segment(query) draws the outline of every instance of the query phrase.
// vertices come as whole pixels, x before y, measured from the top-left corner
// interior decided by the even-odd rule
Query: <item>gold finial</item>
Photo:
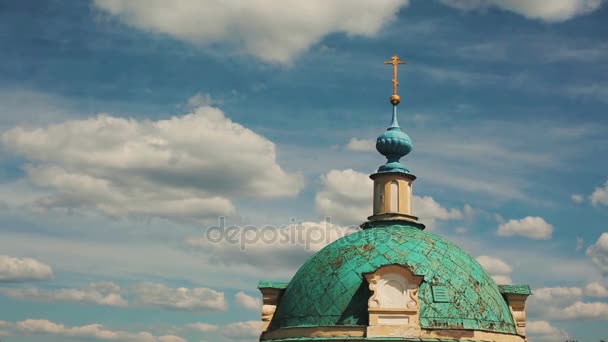
[[[399,84],[398,79],[398,66],[401,64],[407,64],[407,62],[399,59],[399,56],[395,55],[393,55],[390,61],[387,61],[383,63],[393,65],[393,77],[392,81],[393,85],[393,93],[390,98],[390,102],[395,106],[399,104],[400,102],[400,97],[398,94],[398,88]]]

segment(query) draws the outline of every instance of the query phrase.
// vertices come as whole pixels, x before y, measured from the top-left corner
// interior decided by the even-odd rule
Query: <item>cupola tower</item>
[[[460,247],[440,236],[424,230],[424,226],[412,212],[412,183],[416,178],[399,160],[412,151],[412,140],[398,125],[397,108],[401,100],[398,91],[398,66],[406,63],[394,55],[387,63],[393,66],[392,122],[386,131],[377,138],[376,149],[388,160],[370,176],[374,183],[373,214],[361,225],[362,229],[329,244],[308,259],[289,282],[261,281],[258,286],[264,299],[261,314],[263,332],[259,335],[262,342],[332,342],[340,341],[361,342],[369,341],[526,342],[526,299],[531,293],[528,285],[499,285],[477,261]]]
[[[416,178],[399,160],[410,153],[413,147],[412,140],[399,126],[397,108],[401,99],[398,93],[398,66],[407,63],[395,55],[385,63],[393,66],[393,94],[389,97],[392,105],[392,122],[385,132],[377,138],[376,145],[378,152],[387,158],[386,163],[378,168],[377,172],[369,176],[374,182],[373,215],[368,218],[369,221],[388,220],[405,220],[415,222],[419,219],[412,214],[412,183]]]

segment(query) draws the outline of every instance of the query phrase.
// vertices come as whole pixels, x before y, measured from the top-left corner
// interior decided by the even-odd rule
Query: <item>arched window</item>
[[[395,212],[399,212],[399,186],[397,181],[392,181],[390,185],[390,206],[389,211],[395,213]]]

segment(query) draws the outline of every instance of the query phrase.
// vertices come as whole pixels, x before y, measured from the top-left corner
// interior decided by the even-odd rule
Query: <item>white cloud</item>
[[[228,338],[233,339],[239,340],[244,339],[250,339],[259,338],[261,331],[262,325],[262,321],[247,321],[243,322],[238,322],[225,325],[221,330],[221,334]]]
[[[267,62],[288,63],[299,54],[303,53],[327,35],[333,33],[345,33],[351,36],[373,36],[394,19],[399,9],[409,4],[409,0],[379,0],[372,2],[361,0],[340,0],[332,1],[314,0],[308,1],[286,0],[279,4],[262,0],[253,0],[228,3],[206,0],[183,0],[176,2],[167,2],[163,0],[95,0],[95,5],[100,9],[117,17],[126,24],[139,29],[162,34],[200,46],[218,45],[232,47]]]
[[[29,178],[34,184],[50,190],[51,194],[36,201],[35,206],[42,209],[57,208],[72,209],[83,207],[96,209],[108,215],[117,217],[132,215],[151,217],[186,218],[227,215],[235,212],[231,199],[237,197],[273,198],[295,196],[303,187],[302,175],[286,173],[276,162],[276,147],[272,142],[227,118],[220,109],[209,107],[200,107],[190,114],[157,121],[128,119],[104,115],[82,120],[74,120],[35,129],[16,127],[3,134],[2,139],[7,148],[27,159],[31,163],[26,169]]]
[[[154,283],[142,283],[136,286],[135,293],[139,305],[151,307],[159,307],[167,309],[194,311],[223,311],[227,310],[227,305],[225,301],[224,293],[206,288],[170,288],[162,284]]]
[[[50,266],[31,258],[20,258],[2,255],[0,255],[0,282],[17,282],[30,281],[47,280],[53,278],[53,272]]]
[[[430,196],[421,196],[423,197],[414,196],[413,203],[413,210],[416,215],[422,218],[426,218],[432,220],[436,219],[441,220],[458,220],[463,219],[465,215],[463,213],[460,209],[453,208],[449,209],[443,207]],[[464,210],[467,213],[472,213],[473,209],[469,205],[465,205]]]
[[[597,187],[591,195],[590,198],[591,203],[595,206],[600,205],[604,205],[608,206],[608,180],[603,186],[599,187]]]
[[[531,239],[542,240],[546,240],[552,238],[553,226],[545,221],[542,217],[535,217],[529,216],[519,220],[513,219],[499,225],[497,232],[499,236],[523,236]]]
[[[372,215],[372,196],[373,182],[369,179],[368,175],[349,169],[344,170],[331,170],[320,178],[324,186],[322,191],[317,193],[315,201],[317,211],[323,215],[331,217],[332,221],[348,224],[359,224],[364,222],[368,216]]]
[[[332,170],[321,177],[324,188],[317,193],[315,201],[317,210],[320,214],[331,217],[336,222],[346,224],[360,224],[366,221],[366,218],[372,214],[373,181],[365,174],[349,169],[344,170]],[[430,196],[413,196],[412,210],[414,215],[418,216],[421,222],[432,228],[437,220],[459,220],[473,214],[473,209],[467,204],[462,210],[454,208],[448,209],[443,207]]]
[[[539,288],[533,290],[533,296],[531,297],[531,301],[537,302],[541,305],[554,305],[561,304],[569,302],[573,299],[582,297],[584,293],[582,288],[577,287],[549,287],[545,288]]]
[[[554,314],[555,319],[599,319],[608,320],[608,303],[602,302],[592,302],[588,303],[579,301],[574,302],[576,303],[562,309],[558,310]]]
[[[583,287],[557,287],[539,288],[533,289],[533,296],[530,297],[529,303],[529,307],[536,315],[540,314],[541,316],[559,320],[594,319],[608,319],[608,303],[602,302],[584,302],[583,297],[587,296],[591,297],[602,298],[608,297],[608,290],[605,285],[597,282],[592,282]]]
[[[185,325],[186,328],[194,330],[205,333],[217,331],[219,328],[219,326],[213,324],[203,323],[198,322],[196,323],[190,323]]]
[[[489,256],[482,255],[475,258],[493,277],[497,284],[506,285],[513,284],[509,274],[512,273],[512,269],[510,265],[498,258]]]
[[[597,266],[604,275],[608,275],[608,233],[604,231],[601,235],[596,242],[596,243],[588,247],[586,252],[587,256],[591,257],[592,262]]]
[[[370,152],[375,151],[375,146],[376,142],[374,140],[370,139],[365,139],[351,138],[351,139],[347,145],[346,144],[346,149],[348,150],[360,152]]]
[[[589,296],[598,297],[608,297],[608,288],[604,285],[598,282],[592,282],[585,287],[585,294]]]
[[[75,302],[90,303],[109,306],[126,307],[128,303],[120,294],[120,287],[113,283],[109,282],[103,282],[99,283],[91,283],[88,287],[81,289],[63,289],[46,291],[34,288],[4,288],[0,289],[0,294],[17,299],[51,302],[58,301]]]
[[[495,282],[500,285],[511,285],[513,282],[510,276],[506,275],[494,275],[492,276]]]
[[[228,308],[224,297],[224,293],[206,288],[170,288],[164,285],[156,283],[141,283],[135,286],[133,291],[123,290],[117,285],[111,282],[97,282],[83,288],[67,288],[55,290],[43,290],[35,288],[0,288],[0,294],[14,299],[51,302],[57,301],[87,303],[118,307],[158,307],[173,310],[198,311],[224,311]],[[253,308],[254,304],[258,304],[256,310],[260,309],[259,300],[240,292],[236,296],[237,303],[244,307]],[[129,302],[124,296],[134,296],[133,300]],[[200,325],[192,328],[202,329],[204,327]]]
[[[560,22],[595,11],[602,5],[603,0],[562,0],[540,1],[516,0],[441,0],[442,3],[463,10],[472,10],[485,9],[491,7],[495,7],[525,16],[532,19],[538,19],[549,22]]]
[[[582,203],[584,200],[584,196],[580,194],[572,194],[570,199],[576,203]]]
[[[16,323],[19,330],[26,333],[60,335],[74,337],[88,337],[102,339],[116,339],[118,334],[114,331],[106,330],[99,324],[94,324],[76,327],[67,327],[62,324],[58,324],[47,320],[30,319]]]
[[[570,336],[564,331],[551,325],[548,321],[528,321],[526,324],[526,331],[529,336],[535,340],[544,341],[551,341],[551,342],[564,340]]]
[[[494,274],[510,274],[512,271],[512,267],[502,260],[498,258],[489,256],[482,255],[477,257],[476,259],[489,273]]]
[[[143,342],[188,342],[184,339],[175,335],[156,336],[148,332],[139,332],[135,333],[124,331],[117,331],[106,329],[102,324],[91,324],[87,325],[70,327],[44,319],[29,319],[22,321],[9,324],[10,334],[27,335],[50,335],[76,338],[102,340]]]
[[[260,311],[261,309],[261,301],[259,298],[250,296],[241,291],[235,295],[235,299],[238,305],[239,305],[245,308],[255,311]]]

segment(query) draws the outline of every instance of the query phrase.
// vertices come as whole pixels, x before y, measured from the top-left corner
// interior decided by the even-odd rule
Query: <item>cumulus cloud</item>
[[[492,275],[493,278],[496,283],[500,285],[508,285],[512,284],[512,280],[510,276],[506,275]]]
[[[53,272],[50,266],[32,258],[20,258],[2,255],[0,255],[0,282],[15,282],[32,281],[47,280],[53,278]]]
[[[563,330],[555,327],[551,325],[548,321],[528,321],[526,324],[526,331],[528,335],[535,340],[542,341],[551,341],[551,342],[564,340],[569,337],[567,333]]]
[[[604,232],[601,235],[595,243],[587,248],[586,254],[590,257],[592,261],[600,270],[604,275],[608,275],[608,233]]]
[[[608,206],[608,180],[603,186],[597,187],[591,195],[590,200],[593,206],[603,205]]]
[[[51,302],[58,301],[74,302],[89,303],[108,306],[125,307],[128,303],[121,295],[119,286],[110,282],[91,283],[88,287],[81,289],[68,289],[50,290],[46,291],[34,288],[4,288],[0,289],[0,294],[17,299]]]
[[[348,150],[360,152],[368,152],[375,151],[375,146],[376,142],[374,140],[370,139],[365,139],[351,138],[351,139],[347,145],[346,144],[346,149]]]
[[[246,321],[242,322],[237,322],[226,324],[221,326],[205,323],[192,323],[184,325],[181,329],[197,331],[203,333],[211,333],[216,332],[223,337],[232,341],[235,340],[251,340],[258,339],[261,333],[262,323],[261,321]]]
[[[122,341],[145,342],[188,342],[180,337],[173,335],[156,336],[148,332],[131,332],[115,330],[110,330],[99,324],[92,324],[80,326],[74,326],[70,327],[44,319],[30,319],[22,321],[7,324],[10,335],[48,335],[72,338],[101,340]]]
[[[511,266],[499,258],[488,256],[483,255],[476,258],[477,261],[489,272],[493,274],[511,274],[512,270]]]
[[[464,10],[481,10],[493,7],[519,14],[532,19],[538,19],[549,22],[559,22],[568,20],[581,15],[587,14],[596,10],[602,5],[603,0],[560,0],[542,1],[508,0],[441,0],[441,2],[449,6]]]
[[[237,303],[237,304],[245,308],[255,311],[259,311],[261,308],[261,300],[258,298],[250,296],[241,291],[235,295],[235,299]]]
[[[349,224],[359,224],[364,222],[368,216],[372,214],[372,196],[373,182],[369,179],[368,175],[349,169],[344,170],[331,170],[320,178],[325,188],[316,195],[315,202],[317,211],[323,215],[331,217],[333,221]]]
[[[227,305],[225,301],[224,293],[206,288],[170,288],[162,284],[154,283],[142,283],[136,286],[135,293],[136,298],[139,305],[149,307],[158,307],[167,309],[193,311],[223,311],[227,310]]]
[[[212,324],[198,322],[196,323],[190,323],[185,325],[186,328],[189,329],[205,333],[217,331],[219,328],[219,326]]]
[[[530,299],[535,302],[542,303],[543,305],[552,304],[554,305],[562,303],[567,302],[575,298],[579,298],[583,296],[583,289],[576,287],[548,287],[546,288],[539,288],[533,290],[534,296]]]
[[[584,297],[589,297],[604,298],[608,297],[608,290],[605,285],[597,282],[592,282],[583,287],[555,287],[537,288],[533,289],[533,295],[529,300],[529,308],[533,311],[534,315],[559,320],[592,319],[608,319],[608,303],[602,302],[587,302],[583,301]]]
[[[497,284],[504,285],[508,285],[513,283],[510,277],[512,270],[511,266],[502,260],[498,258],[489,256],[482,255],[475,258],[493,277]]]
[[[56,301],[87,303],[101,305],[119,307],[155,307],[173,310],[198,311],[224,311],[228,308],[224,297],[224,293],[206,288],[172,288],[156,283],[139,283],[132,289],[122,289],[117,285],[111,282],[96,282],[82,288],[66,288],[54,290],[44,290],[36,288],[0,288],[0,294],[14,299],[51,302],[58,302]],[[236,296],[238,303],[244,306],[251,305],[256,299],[241,293]]]
[[[317,211],[323,215],[330,217],[336,222],[346,224],[359,224],[365,222],[367,217],[372,214],[373,181],[365,174],[349,169],[344,170],[331,170],[320,178],[324,188],[316,194],[315,202]],[[435,221],[459,220],[472,215],[474,210],[469,205],[465,205],[462,210],[455,208],[448,209],[442,206],[430,196],[413,196],[412,210],[415,215],[420,217],[420,221],[431,227],[435,226]]]
[[[230,47],[257,57],[263,61],[277,63],[288,63],[297,55],[304,52],[317,43],[325,36],[332,33],[344,33],[350,36],[374,36],[386,25],[392,21],[401,7],[408,5],[409,0],[379,0],[372,2],[361,0],[346,0],[332,1],[314,0],[308,1],[286,0],[279,4],[262,0],[241,1],[228,4],[221,2],[206,0],[183,0],[175,2],[167,2],[163,0],[94,0],[95,6],[105,12],[115,16],[128,25],[143,30],[162,34],[200,46],[218,45]]]
[[[499,225],[497,232],[499,236],[522,236],[530,239],[543,240],[551,239],[553,230],[553,226],[545,221],[542,217],[535,217],[529,216],[519,220],[513,219]]]
[[[342,0],[330,1],[314,0],[305,2],[293,0],[282,1],[280,5],[262,0],[239,2],[230,5],[208,0],[184,0],[168,3],[162,0],[95,0],[94,4],[101,11],[115,17],[127,25],[141,30],[164,35],[202,47],[217,46],[254,56],[265,62],[287,64],[319,42],[326,36],[333,33],[343,33],[349,36],[371,37],[376,35],[387,25],[395,19],[399,9],[409,5],[409,0],[379,0],[372,2],[362,0],[350,1]],[[495,7],[535,19],[551,22],[559,22],[592,12],[600,7],[604,0],[562,0],[540,1],[504,0],[440,0],[443,4],[463,10],[474,10]]]
[[[557,311],[553,316],[557,319],[599,319],[608,320],[608,303],[602,302],[591,302],[589,303],[580,301],[576,301],[575,303]]]
[[[225,325],[222,329],[221,334],[226,337],[231,339],[240,340],[246,340],[258,338],[261,332],[262,325],[262,321],[246,321],[244,322],[238,322]]]
[[[442,206],[430,196],[414,196],[413,201],[413,208],[415,215],[431,220],[460,220],[467,216],[473,215],[473,209],[467,203],[462,210],[455,208],[448,209]]]
[[[589,296],[598,297],[608,297],[608,288],[604,285],[598,282],[592,282],[585,287],[585,294]]]
[[[81,120],[73,120],[36,129],[17,127],[1,135],[5,147],[30,161],[26,171],[30,181],[39,186],[50,190],[50,195],[36,200],[35,207],[43,209],[55,209],[92,208],[114,217],[130,215],[173,218],[194,218],[233,214],[235,209],[231,199],[238,197],[272,198],[295,196],[303,186],[302,175],[286,173],[276,162],[276,147],[272,142],[226,117],[221,110],[211,107],[200,107],[192,113],[157,121],[129,119],[104,115]]]

